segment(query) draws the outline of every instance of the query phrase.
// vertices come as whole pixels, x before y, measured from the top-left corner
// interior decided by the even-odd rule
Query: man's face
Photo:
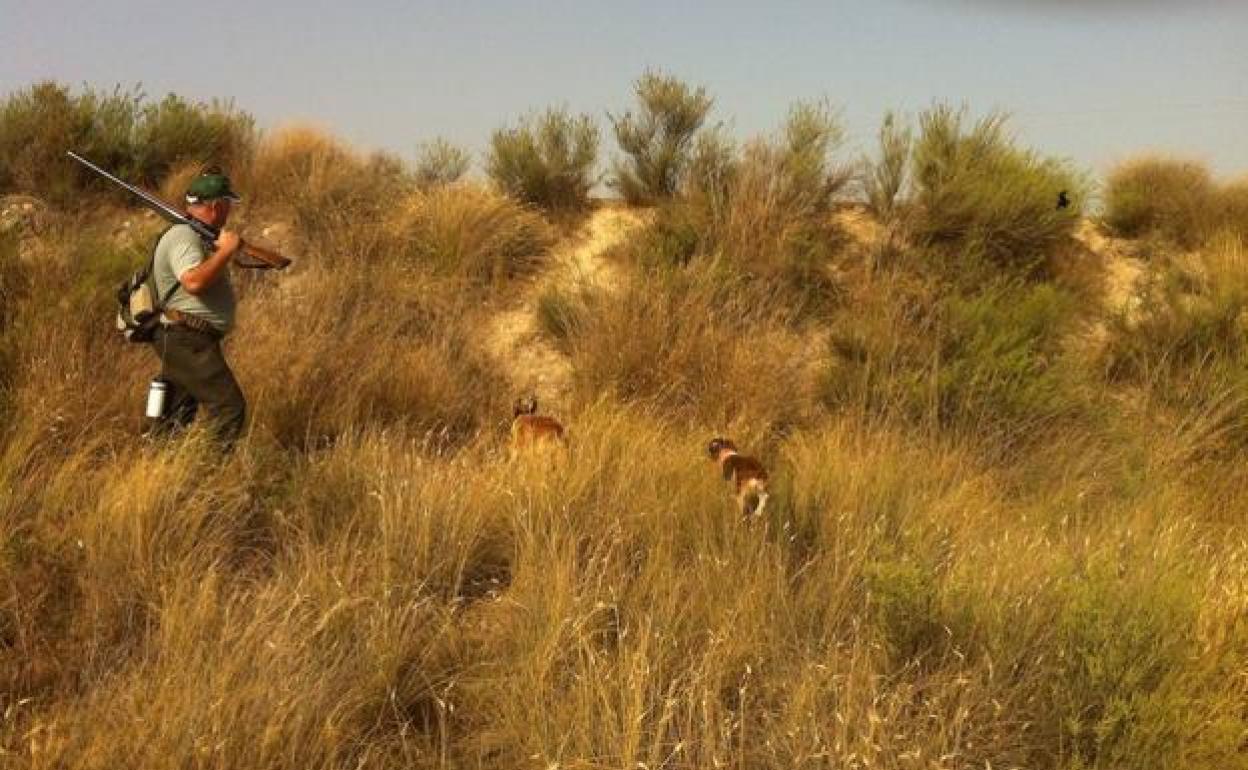
[[[208,225],[219,229],[227,222],[231,209],[231,201],[227,198],[220,198],[189,206],[188,210],[191,215]]]
[[[226,222],[230,214],[232,203],[228,198],[222,198],[211,201],[211,205],[214,219],[211,223],[214,227],[222,227]]]

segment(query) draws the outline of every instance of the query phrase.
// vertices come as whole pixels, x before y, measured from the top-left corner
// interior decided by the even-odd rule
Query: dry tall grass
[[[221,462],[194,444],[144,454],[136,463],[74,468],[48,484],[23,536],[39,544],[7,574],[10,587],[58,563],[69,572],[56,599],[13,592],[6,607],[20,621],[12,637],[26,655],[8,669],[29,701],[8,703],[8,748],[31,766],[514,766],[531,762],[572,766],[791,767],[813,762],[888,767],[1054,766],[1057,761],[1109,767],[1238,766],[1242,726],[1233,717],[1247,692],[1238,670],[1248,641],[1242,621],[1245,552],[1169,506],[1182,491],[1165,485],[1107,511],[1086,505],[1079,525],[1009,494],[1005,481],[963,451],[843,422],[812,427],[771,456],[783,501],[764,522],[744,527],[701,452],[701,434],[663,428],[652,411],[601,405],[578,414],[575,447],[564,465],[511,465],[477,450],[441,457],[394,435],[363,434],[288,466],[252,447],[214,470],[232,480],[207,489],[202,475]],[[1197,553],[1218,554],[1212,565],[1190,558]],[[1086,489],[1094,477],[1061,480]]]
[[[971,287],[950,278],[948,261],[909,249],[888,270],[872,271],[825,230],[808,230],[842,294],[820,315],[805,314],[792,288],[731,261],[738,244],[697,216],[668,214],[619,251],[619,285],[549,293],[546,328],[573,365],[567,456],[506,458],[507,374],[483,349],[480,331],[543,264],[553,235],[538,213],[467,184],[416,192],[405,168],[304,131],[262,141],[241,221],[295,223],[296,269],[239,280],[241,319],[226,349],[251,403],[251,432],[232,455],[219,456],[198,431],[168,442],[144,442],[135,431],[143,385],[157,365],[150,351],[120,348],[103,297],[144,256],[159,225],[141,218],[129,230],[57,213],[42,234],[0,239],[0,748],[6,766],[37,768],[567,767],[732,768],[1248,768],[1248,546],[1243,525],[1248,499],[1238,440],[1211,410],[1160,401],[1146,376],[1164,358],[1177,378],[1211,358],[1228,364],[1205,384],[1228,388],[1242,354],[1243,245],[1225,239],[1183,278],[1184,295],[1109,333],[1108,351],[1146,363],[1110,379],[1067,349],[1080,330],[1069,294],[1041,278]],[[772,470],[773,501],[761,521],[742,521],[704,446],[726,432]],[[640,253],[662,245],[686,260]],[[769,186],[790,177],[764,164]],[[846,375],[832,392],[821,372]]]

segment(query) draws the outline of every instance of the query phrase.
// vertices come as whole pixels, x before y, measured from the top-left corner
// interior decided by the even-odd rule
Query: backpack
[[[163,297],[157,298],[154,276],[154,264],[157,246],[168,228],[158,238],[146,266],[128,277],[118,288],[116,297],[118,304],[116,327],[126,341],[133,343],[149,342],[153,339],[160,322],[160,315],[165,305],[180,286],[180,282],[176,281]]]

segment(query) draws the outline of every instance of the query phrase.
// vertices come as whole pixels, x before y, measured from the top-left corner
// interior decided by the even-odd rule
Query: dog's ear
[[[538,412],[538,403],[535,394],[530,396],[529,401],[528,409],[528,413],[534,415]]]
[[[708,453],[712,458],[716,458],[723,445],[722,439],[716,438],[708,444]]]
[[[525,413],[525,404],[523,398],[517,398],[513,403],[513,417],[517,417]]]

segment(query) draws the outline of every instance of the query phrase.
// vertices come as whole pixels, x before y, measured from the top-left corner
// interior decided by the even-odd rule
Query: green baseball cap
[[[230,188],[230,180],[225,174],[217,172],[206,172],[195,178],[190,184],[186,193],[186,202],[194,204],[220,198],[226,198],[237,203],[241,198]]]

